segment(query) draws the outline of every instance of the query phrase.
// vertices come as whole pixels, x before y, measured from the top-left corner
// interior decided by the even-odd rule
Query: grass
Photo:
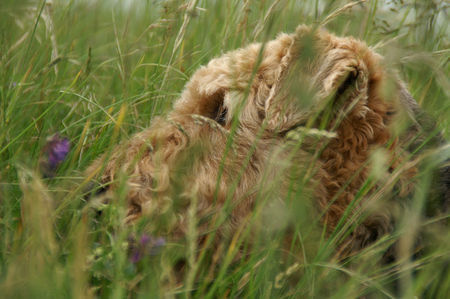
[[[4,298],[59,298],[64,297],[141,298],[170,296],[210,298],[214,297],[297,298],[353,298],[370,295],[375,298],[412,297],[445,298],[450,293],[449,252],[449,228],[435,225],[440,219],[419,217],[430,187],[432,170],[449,156],[447,150],[422,162],[417,191],[396,232],[344,263],[338,263],[332,256],[334,244],[346,230],[342,228],[330,238],[325,238],[318,222],[310,218],[307,206],[295,206],[298,217],[290,252],[279,247],[286,234],[283,209],[274,207],[275,215],[264,216],[267,210],[257,209],[253,217],[255,222],[264,221],[268,229],[255,233],[244,227],[213,254],[211,250],[200,250],[195,243],[196,221],[193,209],[187,214],[191,218],[187,244],[167,244],[160,254],[147,256],[135,264],[129,258],[130,236],[141,237],[146,224],[125,227],[122,222],[125,213],[123,188],[119,188],[118,201],[98,208],[102,210],[100,218],[83,199],[83,170],[99,155],[149,125],[153,118],[168,111],[195,70],[222,53],[254,42],[272,39],[279,32],[292,32],[298,24],[327,23],[327,28],[340,35],[352,35],[362,39],[382,53],[398,69],[413,95],[425,110],[436,119],[447,138],[450,118],[449,84],[447,3],[443,0],[427,1],[367,1],[345,10],[340,10],[348,1],[290,0],[260,1],[194,1],[94,1],[82,0],[28,1],[2,0],[0,15],[0,291]],[[417,259],[401,259],[393,265],[383,266],[376,262],[386,247],[397,239],[408,248],[418,227],[424,227],[433,242],[433,248]],[[51,178],[42,176],[41,170],[47,138],[57,132],[69,138],[72,145],[69,155]],[[182,285],[175,283],[173,261],[181,251],[188,258],[188,269]],[[243,249],[249,257],[235,261],[238,248]],[[301,190],[290,194],[290,200],[302,198]],[[393,280],[401,281],[396,291]],[[439,216],[448,222],[448,214]]]

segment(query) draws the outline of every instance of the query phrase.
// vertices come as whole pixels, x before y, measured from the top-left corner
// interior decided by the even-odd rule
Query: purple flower
[[[130,258],[131,262],[134,263],[134,264],[139,262],[142,258],[142,253],[139,251],[137,250],[133,252]]]
[[[57,133],[49,139],[45,147],[49,165],[51,169],[55,169],[66,157],[70,149],[70,141],[66,138],[61,138],[59,134]]]
[[[17,85],[17,82],[12,82],[12,86],[14,89]]]
[[[70,143],[68,139],[62,137],[57,133],[48,139],[46,144],[43,149],[43,153],[40,162],[40,166],[44,176],[49,177],[53,176],[58,165],[65,159],[67,155],[70,150]]]
[[[153,256],[159,254],[162,248],[165,246],[166,242],[164,238],[160,237],[156,238],[150,235],[144,233],[138,240],[134,236],[129,237],[130,262],[137,263],[144,258],[148,256]]]
[[[152,237],[150,235],[144,234],[141,236],[140,243],[142,246],[146,246],[148,243],[152,241]]]

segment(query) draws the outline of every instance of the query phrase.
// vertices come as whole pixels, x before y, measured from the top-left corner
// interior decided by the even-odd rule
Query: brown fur
[[[337,37],[323,30],[315,30],[301,25],[294,34],[283,34],[264,45],[252,44],[214,59],[197,71],[186,86],[184,91],[167,117],[153,119],[151,127],[136,135],[113,151],[112,155],[97,160],[87,171],[89,175],[101,171],[99,179],[102,184],[113,183],[108,192],[114,189],[114,183],[121,173],[128,175],[128,221],[145,215],[153,217],[163,214],[165,202],[177,198],[177,215],[167,233],[176,238],[186,235],[187,208],[195,202],[201,232],[206,234],[209,220],[226,206],[230,211],[230,216],[219,228],[219,235],[229,235],[235,232],[253,212],[258,192],[271,192],[276,198],[284,198],[291,180],[311,180],[308,184],[329,232],[334,230],[370,174],[370,155],[375,148],[385,148],[390,156],[390,171],[394,172],[403,162],[404,151],[389,125],[395,112],[400,106],[401,89],[399,84],[391,84],[393,78],[385,69],[382,58],[362,42],[352,38]],[[344,254],[357,250],[378,236],[389,231],[391,221],[389,211],[378,211],[372,213],[354,232],[342,248]],[[302,127],[319,127],[337,135],[315,138],[307,130],[301,146],[288,138],[290,132]],[[409,192],[409,184],[416,171],[414,167],[404,166],[399,175],[401,197]],[[361,212],[365,202],[361,200],[351,208],[350,215]],[[367,193],[365,199],[378,192],[376,183]],[[276,190],[264,187],[271,182],[278,182]],[[232,144],[227,143],[230,134],[234,135]],[[314,160],[312,171],[308,168]]]

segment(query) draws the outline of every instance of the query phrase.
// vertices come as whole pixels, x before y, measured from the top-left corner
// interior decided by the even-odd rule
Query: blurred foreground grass
[[[171,256],[147,255],[134,263],[126,253],[132,235],[139,247],[146,235],[137,228],[122,226],[125,209],[120,202],[104,207],[101,218],[85,208],[82,192],[76,186],[82,181],[81,172],[94,158],[131,134],[148,126],[154,116],[167,111],[195,70],[223,52],[241,47],[251,42],[273,39],[278,32],[292,32],[298,24],[320,22],[348,2],[308,0],[242,1],[81,1],[29,1],[1,0],[0,8],[0,293],[3,298],[84,297],[147,297],[151,294],[208,297],[317,297],[354,298],[370,294],[377,298],[394,297],[389,284],[396,276],[405,277],[400,293],[406,298],[424,292],[431,298],[446,298],[450,291],[449,254],[449,230],[436,231],[436,249],[420,259],[384,268],[373,263],[381,253],[380,247],[366,250],[351,261],[352,266],[337,263],[330,255],[327,240],[317,240],[321,249],[313,254],[308,248],[308,235],[299,243],[306,244],[301,258],[281,251],[278,244],[284,235],[258,236],[255,247],[243,262],[223,263],[219,268],[218,279],[214,279],[210,262],[190,261],[185,285],[177,284],[172,272]],[[436,119],[447,138],[450,116],[448,65],[449,51],[448,4],[444,1],[367,1],[330,20],[326,28],[339,35],[352,35],[364,40],[385,56],[401,73],[414,97]],[[69,138],[73,148],[53,178],[43,178],[39,173],[47,138],[57,133]],[[231,248],[221,248],[226,260],[237,253]],[[305,211],[297,211],[307,219]],[[217,261],[217,255],[208,260]]]

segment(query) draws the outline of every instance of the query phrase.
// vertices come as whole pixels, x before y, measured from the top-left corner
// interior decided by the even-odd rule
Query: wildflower
[[[47,150],[49,165],[50,163],[50,167],[54,168],[64,160],[68,153],[70,149],[70,143],[68,139],[66,138],[61,138],[58,133],[57,135],[56,133],[50,140],[47,145],[48,145],[48,150]]]
[[[133,237],[129,238],[130,259],[132,263],[137,263],[144,258],[148,256],[153,256],[159,254],[162,248],[166,243],[165,239],[161,237],[157,238],[147,234],[143,234],[138,241]]]
[[[57,133],[48,139],[46,144],[43,150],[43,156],[41,159],[41,167],[45,175],[49,177],[53,175],[57,167],[66,157],[70,149],[70,143],[67,138],[63,138]]]

